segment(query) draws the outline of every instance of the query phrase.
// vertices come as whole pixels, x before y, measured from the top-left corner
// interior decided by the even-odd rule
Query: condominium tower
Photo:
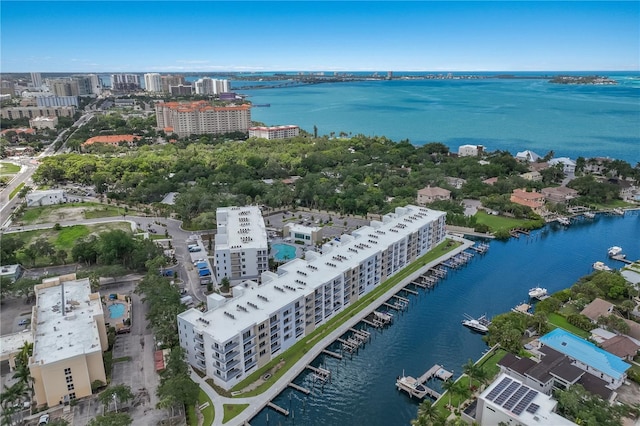
[[[220,134],[238,131],[247,132],[251,122],[251,107],[247,105],[238,105],[223,107],[216,107],[205,101],[187,102],[189,103],[169,102],[158,102],[155,107],[158,128],[163,129],[168,133],[175,133],[181,137],[193,134]]]
[[[252,281],[233,287],[234,297],[230,300],[214,294],[207,297],[208,309],[205,313],[193,308],[178,315],[179,338],[189,363],[205,373],[219,386],[229,389],[253,372],[281,354],[297,342],[415,260],[432,249],[445,239],[445,213],[408,204],[370,224],[323,246],[322,254],[311,251],[305,253],[305,259],[296,259],[280,267],[277,273],[263,272],[261,285]]]
[[[215,237],[215,268],[217,280],[221,281],[225,277],[233,281],[251,279],[258,279],[263,272],[268,270],[268,245],[265,224],[260,209],[256,206],[249,206],[245,207],[230,207],[218,208],[216,212],[217,228],[217,233]]]
[[[145,90],[148,92],[162,92],[162,79],[160,73],[148,73],[144,75]]]

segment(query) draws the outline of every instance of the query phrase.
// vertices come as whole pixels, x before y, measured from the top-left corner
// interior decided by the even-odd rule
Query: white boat
[[[536,287],[535,288],[531,288],[528,293],[529,297],[539,299],[547,295],[547,288]]]
[[[428,393],[428,389],[415,378],[410,376],[404,376],[404,373],[403,376],[397,378],[396,385],[397,388],[404,391],[408,393],[410,397],[424,398]]]
[[[491,323],[484,315],[477,319],[465,314],[466,319],[462,321],[462,325],[466,326],[472,330],[482,334],[488,333],[488,327]]]
[[[621,215],[624,216],[625,212],[623,209],[619,208],[615,208],[611,211],[615,214],[617,215]]]
[[[585,218],[591,219],[595,218],[596,214],[593,212],[585,212],[584,215]]]
[[[622,251],[622,248],[618,246],[613,246],[608,249],[608,255],[611,257],[619,255]]]
[[[602,262],[600,261],[596,261],[598,262],[593,263],[593,269],[597,271],[611,271],[612,269]]]
[[[569,219],[565,217],[558,217],[557,219],[558,223],[564,226],[569,226],[571,223],[570,219]]]

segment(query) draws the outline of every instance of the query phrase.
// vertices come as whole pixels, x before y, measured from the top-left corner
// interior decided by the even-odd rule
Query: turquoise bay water
[[[377,426],[406,425],[416,416],[418,401],[395,389],[395,378],[404,371],[409,375],[418,376],[437,363],[454,372],[455,378],[461,374],[461,366],[470,359],[478,359],[487,348],[481,336],[460,325],[466,313],[475,317],[485,314],[491,318],[528,299],[528,289],[541,285],[553,293],[570,286],[582,276],[591,273],[593,262],[600,260],[617,269],[624,265],[607,257],[607,248],[619,244],[630,259],[640,259],[640,217],[637,212],[624,217],[600,216],[593,220],[573,224],[568,228],[552,226],[533,232],[529,238],[512,239],[506,242],[492,241],[487,255],[477,255],[464,267],[453,272],[432,291],[420,290],[418,296],[403,295],[411,300],[406,312],[397,314],[393,325],[381,332],[372,330],[372,340],[357,354],[341,361],[325,356],[316,359],[312,365],[322,365],[333,372],[332,384],[314,387],[310,375],[303,373],[294,382],[313,390],[309,397],[287,387],[275,400],[276,404],[293,412],[295,416],[284,417],[269,409],[261,411],[249,422],[254,426],[298,424],[308,426],[358,425]],[[437,389],[439,385],[437,381],[432,385]]]
[[[275,252],[273,256],[275,261],[281,262],[287,260],[293,260],[296,256],[296,247],[288,244],[272,244],[272,248]]]
[[[542,155],[553,149],[557,156],[578,157],[606,156],[625,160],[634,165],[640,161],[640,74],[610,75],[620,82],[614,86],[574,85],[558,85],[539,79],[423,80],[367,81],[344,83],[327,83],[298,87],[241,91],[255,104],[271,104],[269,108],[253,108],[252,119],[269,125],[294,124],[311,133],[315,124],[320,135],[359,134],[385,136],[395,141],[406,139],[419,145],[429,142],[443,142],[455,151],[461,144],[481,144],[492,150],[505,150],[514,153],[528,148]]]
[[[125,305],[120,303],[115,303],[110,305],[109,304],[110,319],[117,319],[121,318],[124,314],[125,310]]]

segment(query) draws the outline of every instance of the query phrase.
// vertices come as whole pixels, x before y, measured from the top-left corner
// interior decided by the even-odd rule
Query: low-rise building
[[[557,401],[545,394],[524,384],[519,380],[503,373],[478,396],[475,421],[483,425],[514,424],[525,426],[552,425],[556,426],[575,425],[574,423],[556,413]]]
[[[615,305],[607,301],[600,298],[595,298],[593,301],[584,307],[580,314],[585,316],[589,318],[593,323],[597,323],[598,319],[602,316],[606,316],[612,314],[614,309]]]
[[[37,129],[55,129],[58,123],[58,117],[35,117],[31,119],[30,118],[29,123],[30,127]]]
[[[548,201],[561,204],[565,204],[578,196],[578,191],[574,189],[563,186],[557,187],[549,187],[541,189],[541,193],[545,198]]]
[[[435,201],[442,200],[449,200],[451,197],[451,191],[443,188],[428,186],[417,191],[417,204],[420,206],[424,206]]]
[[[36,190],[28,193],[26,197],[26,201],[27,207],[45,206],[66,203],[68,200],[66,192],[63,190]]]
[[[522,174],[519,176],[526,180],[530,181],[537,182],[542,180],[542,176],[540,172],[536,171],[531,171]]]
[[[640,345],[635,341],[627,336],[621,335],[617,335],[605,341],[600,345],[603,349],[619,357],[624,360],[632,361],[640,349]]]
[[[605,381],[610,389],[616,389],[622,385],[627,376],[626,372],[631,366],[618,357],[604,350],[589,342],[559,328],[558,328],[539,338],[540,343],[553,349],[565,355],[573,361],[572,364],[585,371]]]
[[[466,180],[461,178],[453,177],[445,177],[445,180],[447,184],[457,189],[461,189],[466,182]]]
[[[12,265],[5,265],[1,266],[0,277],[4,279],[8,279],[12,282],[16,281],[23,275],[24,270],[20,264],[14,264]]]
[[[283,230],[283,237],[287,238],[288,237],[292,238],[295,241],[301,241],[306,244],[310,244],[314,245],[320,243],[322,240],[322,228],[313,226],[306,226],[301,224],[293,223],[294,224],[289,223],[284,225]]]
[[[575,174],[576,163],[572,160],[566,157],[558,157],[560,158],[555,158],[548,161],[548,165],[552,167],[560,164],[562,165],[564,174],[566,175]]]
[[[36,302],[32,312],[33,353],[29,360],[29,369],[33,379],[35,398],[38,406],[48,405],[50,407],[92,394],[91,384],[96,381],[107,383],[102,354],[108,347],[107,335],[102,304],[99,293],[92,293],[88,278],[77,281],[74,273],[66,276],[45,279],[42,284],[34,286]]]
[[[285,125],[281,126],[273,126],[269,127],[261,126],[256,126],[248,128],[249,137],[253,137],[265,139],[282,139],[294,137],[299,135],[299,127],[294,125]]]
[[[483,145],[476,145],[466,144],[468,145],[463,145],[459,146],[458,151],[458,156],[462,157],[465,156],[480,156],[484,154],[485,148]]]
[[[542,158],[541,156],[534,152],[529,150],[524,150],[526,151],[519,152],[516,154],[515,159],[522,162],[530,162],[528,163],[536,162]]]
[[[57,117],[73,117],[77,109],[73,106],[41,107],[36,106],[34,107],[8,107],[0,109],[0,115],[2,119],[10,119],[10,120],[22,118],[32,118],[41,116],[48,117],[54,116]]]

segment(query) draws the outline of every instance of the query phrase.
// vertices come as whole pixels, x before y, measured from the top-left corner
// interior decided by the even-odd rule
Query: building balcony
[[[199,359],[196,361],[196,365],[200,368],[205,370],[206,372],[206,365],[204,361]]]
[[[195,356],[196,359],[203,362],[203,364],[206,360],[204,356],[197,352]]]
[[[204,347],[203,343],[196,343],[195,348],[196,350],[200,351],[204,351]]]
[[[238,359],[234,359],[230,361],[225,365],[220,367],[220,370],[223,371],[227,372],[228,371],[240,363],[240,360]]]
[[[203,335],[201,334],[195,334],[194,338],[196,342],[201,343],[203,344],[204,342]]]

